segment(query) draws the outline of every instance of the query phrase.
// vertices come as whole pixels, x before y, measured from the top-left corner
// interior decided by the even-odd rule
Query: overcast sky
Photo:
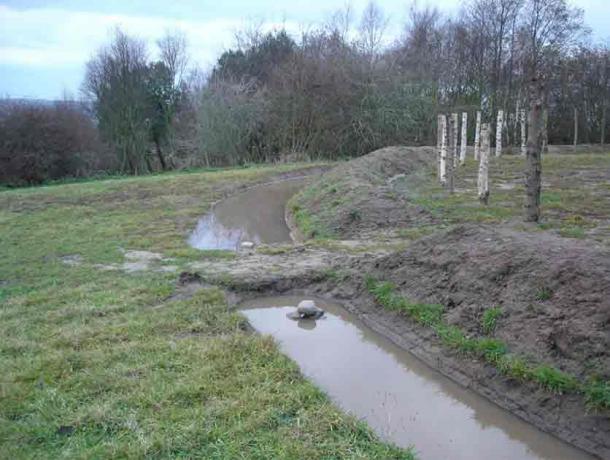
[[[261,22],[267,30],[284,26],[293,33],[326,20],[332,13],[345,5],[345,0],[166,0],[57,0],[0,0],[0,96],[43,98],[48,99],[60,98],[64,92],[77,96],[83,76],[84,64],[95,50],[108,40],[109,32],[118,24],[130,33],[148,40],[152,50],[155,40],[167,30],[182,30],[187,36],[192,63],[209,68],[221,52],[232,45],[235,31],[248,24]],[[585,19],[597,40],[610,40],[610,0],[573,0],[573,4],[585,9]],[[409,0],[377,0],[389,19],[388,34],[396,36],[401,31],[407,15]],[[419,0],[418,4],[436,5],[442,12],[450,14],[456,12],[463,0]],[[357,15],[361,12],[368,0],[351,0],[351,6]]]

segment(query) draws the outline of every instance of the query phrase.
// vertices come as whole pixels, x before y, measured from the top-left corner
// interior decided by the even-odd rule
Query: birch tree
[[[487,205],[489,198],[489,180],[488,176],[489,172],[490,135],[489,124],[483,124],[481,127],[481,146],[477,184],[478,186],[478,198],[481,203]]]
[[[476,114],[475,136],[474,147],[474,156],[475,160],[479,160],[480,144],[481,122],[481,111],[477,111]]]
[[[459,125],[459,118],[458,113],[451,113],[452,125],[452,137],[450,145],[451,150],[452,150],[451,154],[452,158],[452,166],[454,171],[457,168],[459,159],[458,143]]]
[[[467,124],[468,116],[466,111],[462,113],[461,135],[460,142],[461,140],[460,153],[460,164],[464,164],[466,159],[467,141]]]
[[[451,195],[454,191],[454,186],[455,158],[457,151],[457,127],[456,125],[458,120],[457,113],[452,113],[449,119],[448,132],[448,154],[446,162],[446,187]]]
[[[447,118],[445,114],[440,115],[441,135],[441,143],[439,161],[439,179],[442,185],[446,184],[447,176]]]
[[[495,156],[497,157],[501,156],[502,152],[502,136],[504,120],[504,111],[499,109],[497,116],[496,133],[496,137]]]
[[[527,111],[522,109],[520,112],[520,125],[521,131],[520,129],[521,151],[521,155],[525,157],[527,150],[527,139],[526,135],[527,127]]]

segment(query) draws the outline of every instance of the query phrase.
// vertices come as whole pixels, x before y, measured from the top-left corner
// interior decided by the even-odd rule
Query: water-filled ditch
[[[567,459],[574,460],[591,458],[588,455],[547,434],[497,406],[486,399],[446,378],[365,325],[338,303],[320,299],[315,302],[327,312],[322,319],[293,321],[286,316],[303,297],[281,296],[249,300],[240,305],[241,311],[259,333],[272,335],[279,343],[282,351],[297,363],[304,374],[329,395],[332,400],[345,410],[364,420],[382,437],[400,446],[414,446],[421,459]]]

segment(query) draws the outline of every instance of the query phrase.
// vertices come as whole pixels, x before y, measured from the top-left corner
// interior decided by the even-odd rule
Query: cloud
[[[146,40],[153,50],[154,41],[168,31],[178,30],[184,32],[189,43],[189,50],[194,63],[207,67],[215,61],[220,52],[233,44],[235,32],[245,25],[244,21],[236,18],[219,18],[207,20],[195,21],[149,16],[117,15],[46,8],[19,10],[0,5],[0,26],[3,31],[0,41],[0,64],[51,68],[80,64],[84,64],[95,50],[107,42],[111,31],[118,25],[130,34]],[[262,22],[262,30],[268,30],[285,25],[289,30],[298,31],[298,26],[294,23]]]

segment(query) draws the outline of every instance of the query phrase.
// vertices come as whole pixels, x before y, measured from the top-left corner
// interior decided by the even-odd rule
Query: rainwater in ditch
[[[199,220],[195,229],[189,237],[188,241],[190,245],[198,249],[213,249],[238,250],[242,242],[251,242],[255,244],[266,244],[286,242],[291,242],[290,232],[285,221],[285,206],[288,199],[298,191],[305,183],[304,179],[291,179],[253,187],[230,197],[217,203],[210,212]]]
[[[303,373],[329,396],[340,407],[358,418],[363,419],[383,438],[403,447],[413,446],[420,459],[516,460],[521,459],[590,459],[588,455],[539,430],[484,398],[446,378],[365,325],[337,303],[315,298],[316,304],[326,311],[324,317],[318,320],[302,319],[297,321],[287,318],[287,313],[292,312],[303,297],[280,296],[249,300],[240,305],[240,309],[250,323],[259,333],[274,336],[282,351],[299,365]]]

